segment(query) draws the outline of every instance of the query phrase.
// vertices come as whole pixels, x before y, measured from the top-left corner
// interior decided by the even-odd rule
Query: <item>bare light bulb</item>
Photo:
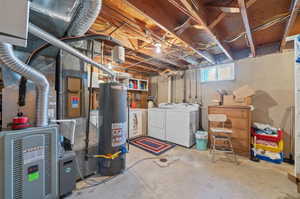
[[[156,53],[161,53],[161,44],[160,43],[156,43],[155,45],[156,49],[155,48]]]

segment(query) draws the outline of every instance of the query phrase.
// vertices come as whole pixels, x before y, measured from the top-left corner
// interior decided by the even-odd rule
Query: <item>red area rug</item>
[[[142,137],[135,138],[131,140],[130,139],[130,144],[131,144],[143,150],[151,153],[155,155],[160,155],[171,149],[177,145],[175,144],[167,143],[167,142],[156,139],[151,137],[144,136]]]

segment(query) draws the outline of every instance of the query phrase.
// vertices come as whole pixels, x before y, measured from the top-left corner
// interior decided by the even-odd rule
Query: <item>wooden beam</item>
[[[175,33],[179,36],[188,28],[192,25],[191,24],[190,21],[191,23],[191,18],[189,17],[183,24],[178,27],[177,27],[174,29]]]
[[[232,14],[233,13],[240,13],[240,9],[236,7],[232,7],[218,6],[210,5],[212,6],[207,6],[213,8],[218,9],[224,13]]]
[[[247,9],[248,8],[252,6],[257,0],[248,0],[246,4]]]
[[[157,25],[165,31],[170,33],[172,34],[179,40],[186,45],[197,54],[201,56],[211,63],[215,63],[215,61],[214,56],[207,52],[198,50],[195,45],[194,42],[190,41],[190,38],[184,37],[181,35],[178,36],[174,30],[175,27],[173,26],[175,22],[173,18],[169,17],[167,17],[162,9],[158,5],[154,8],[158,10],[157,11],[153,11],[153,7],[149,6],[151,4],[156,4],[152,2],[154,1],[149,1],[147,0],[146,2],[141,0],[126,0],[128,3],[130,5],[138,11],[140,12],[140,14],[146,17],[151,19]]]
[[[255,51],[255,45],[253,39],[251,28],[249,24],[249,21],[247,11],[245,0],[238,0],[238,2],[241,12],[242,18],[244,25],[248,41],[250,46],[251,52],[253,57],[255,57],[256,52]]]
[[[111,20],[117,21],[121,24],[126,24],[126,28],[129,28],[137,34],[140,35],[142,41],[142,37],[146,38],[149,35],[146,35],[145,30],[146,29],[144,29],[138,25],[137,25],[135,20],[127,17],[122,13],[117,10],[117,9],[110,6],[104,3],[102,8],[100,17],[105,20],[111,23]],[[179,62],[174,60],[170,60],[160,55],[154,53],[150,53],[150,52],[141,48],[135,50],[131,45],[126,47],[132,50],[148,56],[153,57],[158,60],[165,63],[170,65],[171,66],[166,66],[171,69],[182,68],[182,64]],[[157,38],[155,38],[151,36],[151,38],[152,38],[157,41]],[[119,35],[117,34],[114,36],[116,37]],[[124,30],[119,30],[122,31]]]
[[[218,15],[216,19],[211,23],[210,23],[208,27],[212,30],[212,29],[224,19],[227,14],[222,12],[222,13]]]
[[[216,36],[208,26],[206,21],[201,17],[198,12],[196,12],[187,0],[180,0],[181,2],[187,9],[191,14],[191,15],[197,19],[197,23],[199,23],[199,25],[203,25],[206,31],[209,35],[212,39],[213,38],[216,43],[219,47],[225,54],[230,60],[233,60],[233,58],[230,51],[228,46],[227,45],[222,43]]]
[[[209,28],[212,29],[224,19],[229,13],[222,12],[222,13],[218,15],[216,19],[209,25]],[[252,6],[257,0],[249,0],[248,2],[247,0],[246,7],[248,8]]]
[[[292,8],[290,17],[286,25],[286,26],[281,43],[280,47],[280,51],[282,51],[286,45],[286,38],[288,37],[289,33],[293,26],[295,22],[298,15],[298,10],[300,7],[300,0],[294,0],[296,1],[291,1],[295,3],[290,7]]]

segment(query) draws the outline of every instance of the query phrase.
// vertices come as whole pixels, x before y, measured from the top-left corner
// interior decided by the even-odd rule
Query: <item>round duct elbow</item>
[[[80,36],[85,34],[89,29],[95,21],[99,14],[101,10],[102,4],[102,0],[84,0],[82,3],[81,10],[80,8],[79,12],[72,23],[71,26],[68,31],[68,35],[71,36]]]

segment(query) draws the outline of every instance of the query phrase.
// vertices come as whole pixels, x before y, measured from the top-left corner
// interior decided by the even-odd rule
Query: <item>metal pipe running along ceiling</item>
[[[109,69],[104,65],[98,63],[92,60],[78,51],[76,49],[61,41],[55,37],[36,26],[30,23],[29,26],[29,32],[37,37],[46,41],[54,46],[67,52],[78,58],[83,61],[90,64],[107,73],[111,76],[112,76],[115,81],[116,77],[117,73],[114,71]]]

